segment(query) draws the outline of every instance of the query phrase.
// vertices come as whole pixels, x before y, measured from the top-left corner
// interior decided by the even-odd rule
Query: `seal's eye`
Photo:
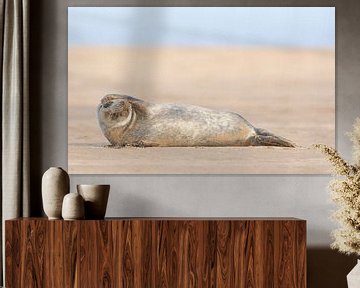
[[[108,102],[107,102],[104,104],[103,105],[104,108],[106,108],[110,107],[113,103],[114,102],[110,101]]]

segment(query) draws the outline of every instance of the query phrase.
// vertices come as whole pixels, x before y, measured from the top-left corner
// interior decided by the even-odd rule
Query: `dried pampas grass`
[[[353,155],[355,163],[358,166],[360,166],[360,118],[357,118],[354,124],[352,133],[350,133],[350,138],[353,143]]]
[[[338,209],[333,213],[332,218],[343,226],[336,230],[332,234],[334,241],[331,246],[334,249],[347,254],[356,254],[360,256],[360,118],[357,118],[354,124],[352,133],[350,133],[350,138],[353,143],[353,153],[355,164],[351,165],[344,160],[334,148],[321,144],[314,145],[315,148],[322,152],[332,165],[334,169],[334,175],[337,177],[329,183],[329,188],[331,192],[331,197],[334,202],[338,204]]]

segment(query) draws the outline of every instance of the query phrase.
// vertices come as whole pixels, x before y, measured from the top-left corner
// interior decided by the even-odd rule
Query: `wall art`
[[[320,154],[311,148],[311,144],[320,143],[335,146],[335,7],[119,7],[68,7],[68,171],[72,174],[326,174],[330,172],[327,164]]]

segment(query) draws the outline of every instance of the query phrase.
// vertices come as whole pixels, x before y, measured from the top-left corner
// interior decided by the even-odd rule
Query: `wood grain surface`
[[[245,288],[258,287],[284,287],[301,288],[306,287],[306,221],[294,219],[205,219],[169,219],[163,218],[66,221],[37,218],[25,218],[6,221],[6,287],[84,287],[88,288],[113,287],[237,287]]]

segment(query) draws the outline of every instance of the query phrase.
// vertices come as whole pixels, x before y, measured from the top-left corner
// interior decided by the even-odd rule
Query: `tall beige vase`
[[[107,205],[110,188],[110,185],[94,185],[80,184],[82,185],[77,185],[77,189],[78,193],[82,196],[85,202],[85,219],[104,219],[106,212]]]
[[[69,193],[69,176],[66,171],[59,167],[51,167],[43,174],[42,181],[42,192],[43,208],[45,212],[49,219],[61,219],[62,207],[63,199],[65,195]]]

